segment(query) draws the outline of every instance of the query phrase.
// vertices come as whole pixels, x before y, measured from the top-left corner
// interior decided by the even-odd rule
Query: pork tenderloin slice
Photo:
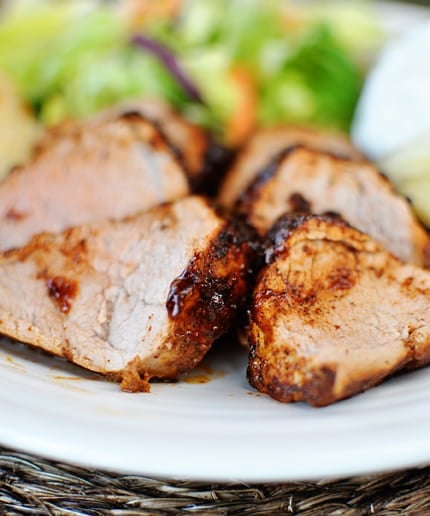
[[[42,144],[32,160],[25,166],[12,172],[0,186],[0,251],[25,245],[33,235],[44,231],[58,232],[68,227],[109,219],[119,219],[150,208],[164,202],[183,197],[189,193],[187,177],[162,135],[155,125],[136,114],[127,114],[111,120],[102,120],[89,124],[70,125],[68,129],[53,135]]]
[[[189,197],[122,221],[111,221],[72,228],[60,234],[39,234],[25,247],[3,253],[0,257],[0,333],[66,358],[76,364],[119,380],[126,391],[146,390],[149,378],[177,378],[180,373],[191,369],[202,359],[214,340],[227,331],[246,290],[246,278],[250,253],[248,246],[225,220],[216,214],[202,197]]]
[[[254,387],[280,401],[287,402],[303,400],[314,406],[323,406],[362,391],[381,382],[386,377],[401,369],[422,366],[430,363],[430,273],[412,265],[403,263],[381,248],[377,242],[338,219],[321,216],[303,216],[292,221],[285,217],[281,219],[272,232],[273,247],[267,253],[267,264],[262,271],[253,294],[249,335],[250,347],[248,378]]]
[[[110,116],[114,113],[123,113],[136,111],[157,124],[172,146],[172,150],[176,153],[185,167],[192,192],[214,196],[218,189],[221,180],[232,159],[233,152],[215,141],[205,129],[188,120],[185,116],[171,108],[168,104],[157,99],[143,98],[128,101],[117,106],[99,116]]]
[[[124,114],[135,113],[156,124],[184,165],[189,179],[191,183],[199,182],[205,166],[206,155],[210,146],[211,142],[208,132],[190,121],[163,101],[155,98],[143,98],[130,99],[103,111],[85,121],[63,122],[53,129],[54,134],[64,133],[70,131],[78,124],[89,124],[112,120]],[[48,131],[45,140],[49,141],[50,135]]]
[[[232,209],[235,203],[264,168],[286,148],[299,144],[307,147],[332,153],[338,156],[357,161],[364,161],[363,157],[344,134],[319,130],[313,128],[289,126],[276,127],[263,129],[255,134],[241,151],[230,169],[227,173],[222,183],[219,194],[219,201],[221,205]]]
[[[256,180],[238,202],[237,209],[260,234],[264,235],[274,222],[284,213],[299,211],[307,211],[317,214],[328,212],[336,212],[348,221],[351,225],[373,237],[389,251],[403,261],[425,267],[430,267],[430,237],[424,228],[415,217],[408,202],[396,193],[388,181],[370,163],[359,163],[339,158],[329,154],[298,146],[284,151]]]
[[[141,99],[128,102],[120,108],[124,111],[125,109],[138,111],[145,117],[158,123],[161,129],[171,143],[179,152],[185,163],[191,183],[199,183],[204,172],[206,155],[210,147],[211,141],[207,132],[202,128],[194,124],[178,113],[165,103],[159,100],[153,99]]]

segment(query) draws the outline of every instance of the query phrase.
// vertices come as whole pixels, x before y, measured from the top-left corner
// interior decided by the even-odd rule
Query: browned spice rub
[[[261,235],[265,235],[276,219],[286,212],[303,211],[318,214],[329,212],[336,212],[358,229],[368,234],[403,261],[426,267],[430,266],[429,255],[430,237],[422,225],[418,222],[406,200],[396,193],[387,180],[369,163],[353,161],[301,146],[295,146],[285,150],[264,170],[260,174],[239,199],[236,208]]]
[[[0,254],[0,333],[66,358],[79,365],[122,382],[122,389],[130,391],[147,390],[150,378],[173,379],[196,366],[216,339],[227,331],[247,292],[247,279],[252,253],[245,239],[231,224],[217,214],[202,197],[190,197],[120,221],[78,226],[57,234],[42,234],[34,237],[26,247]]]
[[[355,161],[364,161],[364,157],[353,146],[347,137],[340,133],[334,133],[326,130],[322,131],[315,128],[295,126],[280,126],[262,129],[255,133],[239,153],[233,164],[229,169],[222,183],[219,194],[219,201],[223,206],[232,208],[243,193],[253,182],[262,170],[271,163],[274,158],[286,148],[297,145],[302,145],[312,149],[328,152],[340,157]]]
[[[282,217],[271,233],[272,247],[266,252],[267,264],[261,272],[252,298],[249,335],[250,350],[248,379],[254,387],[280,401],[287,402],[303,400],[314,406],[323,406],[355,394],[379,383],[388,376],[402,369],[422,366],[430,363],[430,273],[412,265],[404,264],[383,249],[368,236],[352,228],[338,218],[308,215],[294,218]]]

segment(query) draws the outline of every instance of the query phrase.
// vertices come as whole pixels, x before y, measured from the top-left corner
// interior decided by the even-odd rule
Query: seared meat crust
[[[113,119],[93,121],[82,124],[72,124],[47,136],[34,157],[27,165],[12,172],[0,186],[0,251],[25,245],[33,235],[44,231],[57,232],[72,226],[109,219],[119,219],[150,208],[164,202],[181,198],[189,193],[188,181],[184,170],[161,133],[155,125],[134,112]]]
[[[404,264],[381,248],[374,240],[338,219],[327,216],[301,216],[294,219],[283,217],[271,232],[272,246],[267,253],[267,264],[261,272],[252,298],[249,337],[250,349],[248,379],[254,387],[280,401],[287,402],[303,400],[314,406],[324,406],[362,391],[381,382],[384,378],[402,369],[422,366],[430,363],[430,273],[412,265]]]
[[[289,126],[261,129],[252,137],[237,157],[222,183],[219,195],[219,201],[223,206],[232,208],[236,202],[244,192],[253,182],[262,170],[266,168],[284,149],[297,145],[302,145],[312,149],[331,153],[339,157],[356,161],[364,161],[363,156],[355,149],[346,136],[338,133],[323,132],[312,128]]]
[[[251,252],[248,245],[231,224],[216,214],[203,198],[189,197],[122,221],[85,225],[67,230],[60,234],[40,234],[25,247],[7,252],[0,256],[0,333],[68,359],[79,365],[122,382],[122,388],[129,391],[147,390],[149,378],[176,379],[181,372],[190,370],[202,359],[214,340],[227,331],[238,308],[244,300]]]
[[[277,218],[284,213],[304,210],[318,214],[329,212],[337,213],[347,220],[351,225],[373,237],[387,249],[403,261],[426,267],[430,266],[430,239],[428,234],[415,217],[407,201],[395,193],[391,185],[372,165],[345,160],[329,154],[302,147],[297,145],[286,150],[264,170],[243,195],[237,205],[237,209],[260,234],[264,235]]]

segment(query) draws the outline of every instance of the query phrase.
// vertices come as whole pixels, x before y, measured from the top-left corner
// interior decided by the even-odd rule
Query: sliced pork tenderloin
[[[126,114],[111,120],[103,120],[86,124],[71,124],[67,130],[61,130],[44,141],[32,160],[24,167],[14,170],[0,185],[0,251],[25,245],[33,235],[44,231],[57,232],[72,226],[108,219],[119,219],[150,208],[164,202],[182,198],[190,192],[185,172],[157,127],[137,114]]]
[[[173,109],[162,100],[144,98],[127,101],[101,113],[98,117],[100,119],[108,119],[126,113],[137,112],[145,118],[156,123],[184,162],[189,179],[192,185],[199,184],[204,180],[200,177],[204,174],[206,156],[209,151],[211,140],[208,133],[201,127],[194,124]]]
[[[156,123],[167,139],[185,167],[192,191],[214,197],[221,181],[233,158],[233,151],[216,142],[212,135],[208,131],[192,122],[183,115],[161,100],[148,98],[129,100],[101,113],[98,117],[107,118],[123,113],[136,112]]]
[[[175,379],[180,373],[192,369],[203,357],[215,339],[226,332],[245,296],[251,251],[243,238],[200,197],[189,197],[121,221],[111,221],[71,228],[59,234],[42,234],[35,236],[27,246],[3,253],[0,257],[0,333],[63,357],[79,365],[122,382],[122,389],[130,391],[147,390],[150,378]]]
[[[383,249],[376,241],[349,226],[340,219],[326,216],[305,216],[293,218],[288,216],[280,219],[271,233],[272,246],[267,253],[267,264],[261,272],[252,300],[249,336],[250,346],[248,377],[254,387],[280,401],[287,402],[304,400],[315,406],[323,406],[362,391],[381,382],[385,378],[402,369],[422,366],[430,363],[430,272],[409,264],[404,264]]]
[[[317,214],[328,212],[336,212],[348,221],[351,225],[373,237],[387,249],[403,261],[426,267],[430,266],[430,236],[414,215],[408,202],[396,193],[388,181],[370,163],[360,163],[342,159],[327,153],[298,146],[286,150],[259,176],[243,195],[237,205],[237,209],[260,234],[264,235],[278,217],[287,212],[308,211]]]
[[[284,149],[296,145],[302,145],[314,149],[332,153],[337,156],[356,161],[364,161],[363,156],[353,146],[347,137],[343,134],[320,130],[312,128],[289,126],[280,126],[271,128],[263,129],[256,133],[243,148],[227,173],[222,183],[219,194],[219,201],[221,205],[231,208],[264,168],[272,162]]]

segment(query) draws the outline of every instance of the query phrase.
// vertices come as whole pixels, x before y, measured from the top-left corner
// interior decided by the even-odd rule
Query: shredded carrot
[[[233,147],[242,144],[252,132],[256,126],[257,118],[257,88],[254,80],[249,72],[239,67],[235,67],[230,71],[229,78],[236,92],[237,100],[235,107],[226,125],[225,136],[226,144]]]

